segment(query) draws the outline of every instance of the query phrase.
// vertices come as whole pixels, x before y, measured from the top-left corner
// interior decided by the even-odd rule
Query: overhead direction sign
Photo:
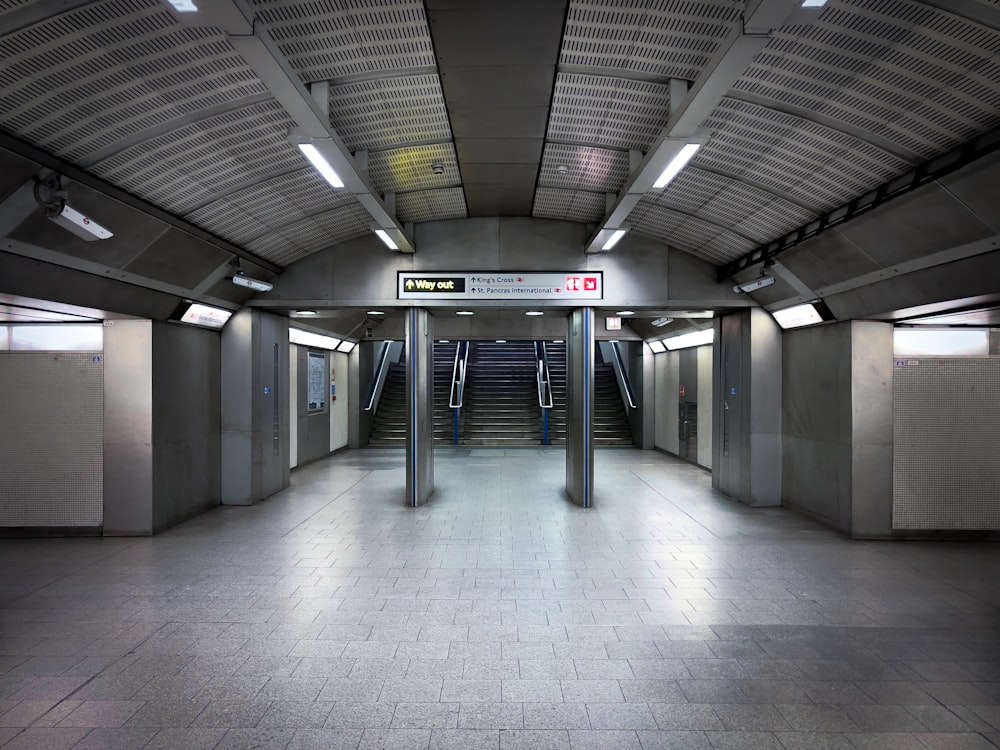
[[[568,272],[521,273],[497,272],[471,273],[431,273],[399,272],[398,277],[398,300],[414,299],[424,300],[437,299],[498,301],[503,300],[551,300],[568,302],[603,299],[603,274],[598,271],[572,271]]]

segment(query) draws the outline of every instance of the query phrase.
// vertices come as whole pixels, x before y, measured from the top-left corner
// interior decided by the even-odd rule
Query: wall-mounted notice
[[[326,379],[326,355],[322,353],[308,352],[307,366],[307,384],[308,412],[324,411],[327,407],[326,394],[327,390]]]
[[[574,301],[603,299],[603,274],[597,271],[574,271],[570,272],[519,273],[511,272],[453,273],[429,273],[399,272],[398,277],[398,300],[419,299],[482,300],[486,301],[513,300],[533,301],[538,300]]]

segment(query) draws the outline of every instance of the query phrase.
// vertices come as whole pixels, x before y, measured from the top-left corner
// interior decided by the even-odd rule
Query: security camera
[[[444,164],[440,162],[436,162],[431,165],[433,174],[440,175],[444,173]]]
[[[374,334],[374,330],[372,326],[368,326],[365,328],[365,332],[366,338],[372,338]]]

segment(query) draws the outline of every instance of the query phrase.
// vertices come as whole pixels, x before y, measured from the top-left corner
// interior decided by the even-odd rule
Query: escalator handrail
[[[544,342],[535,342],[536,358],[536,381],[538,393],[538,400],[540,408],[545,409],[551,409],[553,405],[553,400],[550,375],[548,367],[546,347]]]
[[[617,375],[624,394],[626,398],[628,406],[633,409],[637,408],[634,396],[634,392],[626,371],[624,365],[619,346],[618,341],[611,341],[611,347],[615,357],[614,369]]]
[[[467,362],[469,354],[469,341],[457,343],[453,366],[453,370],[449,398],[449,408],[457,409],[462,408],[464,400],[464,391],[467,368]]]

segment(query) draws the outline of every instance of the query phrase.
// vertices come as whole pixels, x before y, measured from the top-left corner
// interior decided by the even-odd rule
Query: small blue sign
[[[896,360],[894,364],[898,367],[902,367],[906,365],[906,364],[905,360]]]
[[[269,387],[265,387],[264,390],[264,394],[267,395],[271,394],[271,390],[273,390]]]
[[[736,387],[732,387],[730,391],[731,395],[737,395],[737,389]]]
[[[97,355],[99,356],[93,356],[92,358],[92,362],[101,362],[101,356]]]
[[[336,385],[331,383],[331,396],[335,396],[336,394]]]

